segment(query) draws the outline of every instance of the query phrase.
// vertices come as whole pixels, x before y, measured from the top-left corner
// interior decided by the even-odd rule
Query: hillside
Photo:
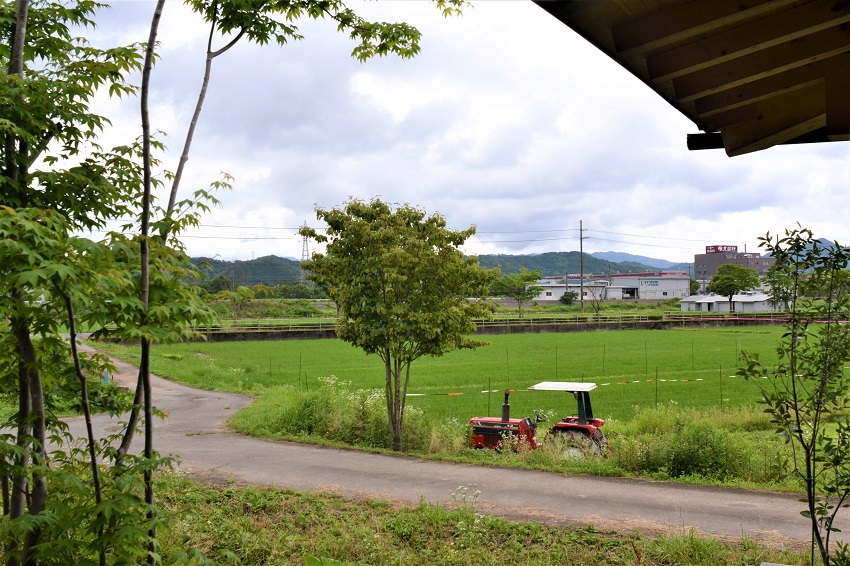
[[[206,257],[192,258],[192,263],[197,266],[211,279],[221,274],[239,285],[245,285],[249,286],[259,284],[274,285],[286,281],[298,281],[301,277],[300,261],[270,255],[251,260],[239,261],[224,261]],[[206,262],[207,267],[200,267]]]
[[[276,256],[266,256],[252,260],[234,261],[224,261],[206,257],[192,258],[192,263],[198,266],[208,264],[201,270],[211,279],[221,274],[239,285],[249,285],[261,284],[273,285],[286,281],[299,281],[301,276],[300,261]],[[532,255],[510,255],[504,254],[479,256],[479,263],[485,268],[500,267],[503,273],[517,273],[523,268],[540,271],[544,277],[562,276],[568,273],[575,274],[580,272],[579,252],[550,252]],[[634,261],[615,262],[584,254],[584,273],[589,274],[613,274],[658,271],[659,267],[651,264]],[[687,270],[687,267],[676,267],[683,264],[673,264],[668,270]]]
[[[580,272],[580,252],[572,252],[550,252],[533,255],[484,255],[478,256],[480,265],[487,268],[500,267],[503,273],[517,273],[522,268],[541,271],[544,276],[558,276],[568,274],[575,274]],[[589,274],[611,274],[657,271],[658,268],[632,261],[616,262],[600,259],[584,253],[583,265],[584,273]]]

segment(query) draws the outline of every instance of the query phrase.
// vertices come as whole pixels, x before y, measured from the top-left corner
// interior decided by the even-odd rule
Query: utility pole
[[[583,260],[583,222],[584,221],[580,220],[580,285],[580,297],[581,313],[584,314],[584,283]]]

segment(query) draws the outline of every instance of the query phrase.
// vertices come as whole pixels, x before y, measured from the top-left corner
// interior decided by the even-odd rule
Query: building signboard
[[[659,281],[657,280],[641,280],[639,284],[643,287],[658,287],[659,285]]]
[[[710,246],[706,246],[706,254],[718,253],[729,252],[737,253],[739,247],[730,245],[714,245]]]

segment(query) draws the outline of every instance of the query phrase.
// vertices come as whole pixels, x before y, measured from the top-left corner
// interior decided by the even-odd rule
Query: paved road
[[[155,423],[155,447],[160,453],[180,455],[181,470],[201,480],[327,492],[350,497],[388,500],[412,506],[422,500],[437,504],[450,503],[452,490],[472,484],[481,492],[477,510],[518,519],[540,520],[548,523],[584,525],[592,524],[599,529],[655,533],[693,530],[714,536],[738,538],[742,535],[775,545],[798,545],[808,540],[808,522],[799,515],[801,504],[796,496],[637,480],[586,476],[564,476],[552,473],[430,462],[407,456],[380,455],[249,438],[230,431],[225,423],[234,413],[251,403],[251,398],[239,395],[199,390],[154,376],[152,382],[155,404],[169,415]],[[134,366],[116,360],[116,382],[132,388],[138,372]],[[94,420],[97,431],[117,430],[119,424],[100,414]],[[850,541],[847,513],[843,515],[841,540]],[[76,418],[70,423],[74,434],[83,436],[83,422]]]

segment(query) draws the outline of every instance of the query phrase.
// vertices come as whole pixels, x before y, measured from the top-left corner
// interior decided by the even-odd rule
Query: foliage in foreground
[[[811,563],[817,555],[824,565],[850,564],[850,548],[841,542],[831,548],[831,535],[839,530],[833,526],[835,515],[850,502],[850,423],[847,419],[850,409],[850,385],[844,367],[850,357],[850,328],[844,320],[850,307],[850,299],[844,287],[844,270],[850,260],[850,249],[836,243],[827,248],[807,229],[786,230],[783,237],[764,237],[761,244],[776,260],[773,270],[776,277],[786,283],[790,307],[786,330],[776,349],[781,360],[777,368],[767,368],[760,360],[758,354],[747,354],[739,375],[751,379],[768,378],[765,382],[757,381],[764,395],[764,406],[777,433],[784,437],[793,452],[793,472],[805,488],[805,509],[800,513],[811,521]],[[824,294],[812,300],[805,295],[816,289]]]
[[[414,508],[397,508],[386,502],[349,500],[337,496],[265,489],[199,485],[187,479],[170,476],[157,488],[163,505],[174,513],[183,513],[170,530],[160,535],[165,555],[184,544],[198,549],[221,564],[303,565],[309,556],[319,556],[341,561],[375,565],[423,563],[453,565],[544,564],[701,565],[757,565],[764,562],[805,565],[805,557],[796,551],[771,549],[746,539],[726,544],[696,536],[690,531],[649,538],[637,533],[617,533],[600,532],[592,526],[565,528],[513,521],[477,513],[478,495],[471,486],[462,486],[447,495],[443,506],[422,502]]]

